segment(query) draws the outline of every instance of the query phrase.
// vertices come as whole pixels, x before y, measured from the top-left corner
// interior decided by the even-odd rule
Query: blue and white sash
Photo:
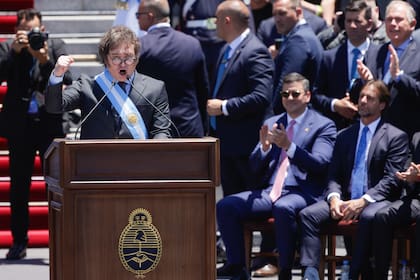
[[[110,101],[129,130],[132,135],[134,139],[147,139],[148,135],[146,127],[143,119],[141,115],[134,104],[128,96],[116,82],[113,86],[113,79],[108,70],[105,71],[95,76],[95,80],[101,88],[103,92],[107,94],[107,97]]]

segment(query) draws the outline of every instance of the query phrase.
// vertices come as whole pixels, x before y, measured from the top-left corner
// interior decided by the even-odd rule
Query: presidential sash
[[[146,127],[143,119],[141,115],[134,104],[128,96],[121,87],[116,82],[112,83],[113,79],[108,70],[105,71],[95,76],[95,80],[98,84],[101,87],[102,91],[106,93],[108,98],[119,115],[124,123],[127,127],[132,135],[134,139],[147,139],[148,135]]]

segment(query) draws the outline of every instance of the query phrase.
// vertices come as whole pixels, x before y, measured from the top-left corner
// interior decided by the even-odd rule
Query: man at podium
[[[135,33],[125,26],[115,26],[105,33],[99,44],[99,57],[105,68],[103,72],[92,78],[82,74],[77,81],[63,90],[62,83],[64,74],[75,60],[70,56],[60,56],[50,77],[49,84],[45,98],[46,108],[49,113],[60,113],[80,108],[82,115],[81,122],[75,133],[75,139],[80,129],[80,139],[97,139],[118,138],[133,139],[170,138],[170,127],[172,123],[170,119],[167,93],[163,82],[141,74],[135,71],[140,51],[140,43]]]

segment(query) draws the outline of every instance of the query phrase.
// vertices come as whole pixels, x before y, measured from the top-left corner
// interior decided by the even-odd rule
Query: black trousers
[[[44,154],[54,137],[49,132],[47,127],[43,126],[38,118],[27,117],[26,127],[22,128],[15,128],[23,131],[22,136],[18,138],[12,137],[8,137],[9,154],[10,164],[10,178],[11,184],[10,193],[11,215],[11,229],[14,243],[26,243],[28,238],[27,234],[29,223],[29,209],[28,205],[29,199],[31,180],[34,167],[34,159],[38,150],[42,163]]]

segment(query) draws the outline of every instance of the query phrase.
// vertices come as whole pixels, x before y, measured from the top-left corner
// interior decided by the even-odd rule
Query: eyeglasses
[[[143,15],[150,13],[148,12],[136,12],[135,15],[138,20],[142,14]]]
[[[121,58],[117,56],[113,56],[115,57],[111,57],[111,61],[113,65],[122,65],[120,64],[125,63],[127,65],[132,65],[137,59],[136,57],[130,56],[125,58]]]
[[[302,92],[298,90],[294,90],[290,91],[286,90],[287,91],[283,91],[280,93],[283,98],[288,98],[291,94],[293,98],[297,98],[301,93]]]

